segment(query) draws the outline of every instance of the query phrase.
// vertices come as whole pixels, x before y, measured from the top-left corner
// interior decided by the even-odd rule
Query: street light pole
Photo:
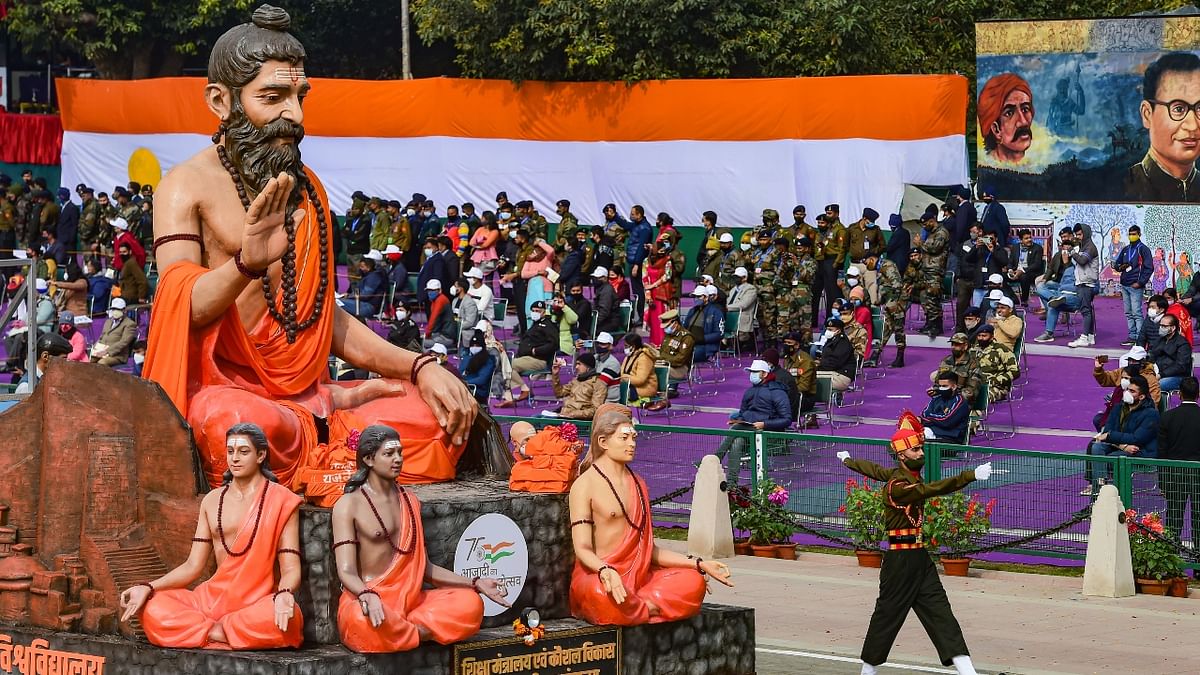
[[[407,80],[412,78],[410,56],[410,43],[409,0],[401,0],[402,57],[402,78]]]

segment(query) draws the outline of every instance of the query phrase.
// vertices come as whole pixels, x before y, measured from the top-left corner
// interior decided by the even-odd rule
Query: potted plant
[[[789,493],[783,486],[775,484],[765,493],[766,511],[770,519],[773,532],[772,541],[775,547],[775,557],[782,559],[795,560],[797,545],[790,541],[795,529],[790,512],[786,508],[790,497]]]
[[[782,505],[787,503],[788,495],[786,489],[765,478],[754,489],[749,495],[748,505],[739,507],[736,528],[747,531],[751,534],[748,543],[753,554],[760,557],[779,557],[775,542],[789,538],[794,530],[790,515]]]
[[[883,524],[884,504],[882,492],[884,485],[880,483],[873,483],[868,479],[864,478],[861,483],[852,478],[847,480],[845,485],[846,495],[845,502],[838,510],[846,516],[850,537],[855,542],[855,553],[860,567],[881,568],[882,552],[879,547],[885,533]]]
[[[748,488],[744,486],[734,486],[727,492],[730,509],[732,526],[735,534],[734,545],[736,555],[751,555],[750,543],[747,536],[737,537],[738,532],[748,533],[750,530],[749,523],[752,504]]]
[[[922,535],[926,547],[931,553],[939,555],[945,572],[949,576],[967,576],[971,559],[956,555],[956,551],[967,550],[991,530],[991,518],[996,502],[994,498],[985,504],[974,497],[960,491],[928,500],[925,505]]]
[[[1164,528],[1159,515],[1154,512],[1139,515],[1134,509],[1128,509],[1125,514],[1130,540],[1130,546],[1133,570],[1138,592],[1159,595],[1165,595],[1170,587],[1172,579],[1183,576],[1183,561],[1170,544],[1162,538],[1154,536],[1163,534]]]

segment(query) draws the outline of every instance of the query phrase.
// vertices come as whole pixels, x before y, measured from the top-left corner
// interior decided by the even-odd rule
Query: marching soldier
[[[926,322],[920,332],[927,335],[932,339],[942,334],[943,330],[942,317],[942,301],[943,279],[945,275],[950,237],[948,231],[937,222],[936,213],[927,212],[923,216],[922,226],[928,233],[922,245],[921,267],[923,276],[920,299]]]

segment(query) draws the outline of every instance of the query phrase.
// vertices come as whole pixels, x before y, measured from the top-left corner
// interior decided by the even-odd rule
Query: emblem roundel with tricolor
[[[495,579],[507,588],[507,599],[514,604],[526,582],[528,571],[528,547],[524,536],[516,522],[502,514],[492,513],[482,515],[470,523],[460,538],[455,552],[454,565],[455,573],[471,578],[482,577]],[[484,597],[484,616],[496,616],[507,609]]]

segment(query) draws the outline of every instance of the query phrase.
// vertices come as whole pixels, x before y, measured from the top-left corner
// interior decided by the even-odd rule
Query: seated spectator
[[[621,366],[620,362],[613,354],[614,339],[612,335],[606,332],[601,332],[596,337],[593,343],[592,352],[596,360],[596,368],[601,378],[606,381],[609,387],[607,402],[619,402],[619,389]]]
[[[1047,281],[1037,288],[1036,293],[1042,300],[1045,311],[1046,324],[1045,331],[1033,340],[1040,343],[1054,342],[1054,334],[1059,316],[1063,312],[1078,312],[1081,306],[1081,300],[1075,289],[1075,269],[1073,265],[1067,265],[1059,272],[1061,282]],[[1057,255],[1054,260],[1059,260]]]
[[[763,360],[754,360],[749,368],[750,386],[745,392],[738,410],[730,414],[728,422],[732,430],[755,431],[783,431],[791,424],[789,403],[786,390],[772,375],[772,367]],[[747,439],[739,437],[727,437],[718,448],[717,456],[726,462],[727,484],[731,487],[737,484],[743,457],[748,444]]]
[[[394,320],[386,324],[389,328],[386,338],[389,343],[407,350],[417,352],[422,350],[421,330],[404,305],[397,307]]]
[[[460,361],[460,373],[464,381],[474,388],[474,396],[481,408],[486,410],[491,390],[492,378],[496,368],[496,357],[486,347],[486,336],[484,331],[478,330],[470,330],[471,336],[468,342],[467,353]]]
[[[559,328],[547,313],[545,303],[537,300],[530,308],[529,317],[533,323],[519,341],[516,357],[512,360],[509,387],[503,392],[504,400],[496,407],[509,408],[515,407],[516,402],[528,399],[530,395],[529,385],[522,379],[524,374],[547,370],[559,347]],[[519,388],[519,394],[514,400],[511,388]]]
[[[1154,349],[1161,340],[1160,324],[1170,306],[1168,301],[1164,295],[1157,294],[1150,297],[1147,303],[1147,315],[1137,339],[1137,345],[1145,348],[1148,352]]]
[[[464,273],[464,278],[468,280],[469,284],[468,294],[476,300],[481,319],[491,319],[493,315],[494,294],[491,287],[483,282],[483,271],[478,267],[473,267]]]
[[[865,359],[870,351],[870,339],[864,326],[855,319],[852,303],[847,300],[835,300],[834,306],[844,326],[843,332],[853,345],[855,354],[859,357]]]
[[[628,396],[630,405],[634,405],[637,399],[649,399],[657,393],[657,381],[654,369],[657,353],[652,346],[646,345],[638,333],[628,333],[623,338],[626,348],[626,356],[621,367],[621,378],[629,383],[629,391]]]
[[[608,270],[602,266],[598,266],[592,273],[594,292],[594,299],[593,308],[595,312],[596,332],[623,332],[626,327],[623,323],[617,294],[612,285],[607,281],[609,274]]]
[[[620,267],[610,268],[607,273],[607,277],[610,285],[614,288],[616,296],[619,302],[630,302],[632,297],[629,283]]]
[[[383,257],[386,263],[384,267],[389,281],[389,289],[395,288],[393,297],[408,288],[408,270],[403,261],[403,251],[395,244],[388,244],[382,252]]]
[[[131,347],[137,336],[137,323],[127,316],[125,299],[114,297],[108,311],[108,315],[100,336],[92,348],[91,361],[109,367],[125,365],[129,359]]]
[[[1014,303],[1012,299],[1007,296],[1002,296],[995,305],[996,315],[989,320],[989,324],[995,328],[995,339],[997,343],[1011,351],[1015,349],[1016,342],[1021,338],[1024,332],[1024,322],[1022,318],[1016,315],[1013,310]]]
[[[1184,531],[1184,510],[1191,501],[1191,542],[1193,551],[1200,551],[1200,409],[1197,405],[1197,398],[1200,393],[1200,384],[1194,376],[1187,376],[1182,379],[1179,387],[1180,395],[1180,405],[1167,411],[1160,416],[1157,440],[1158,458],[1163,459],[1189,462],[1192,466],[1172,466],[1159,468],[1159,484],[1163,491],[1167,505],[1165,526],[1176,534]]]
[[[698,286],[693,294],[698,298],[698,303],[688,311],[683,324],[695,340],[694,359],[697,363],[709,361],[719,350],[723,331],[724,311],[717,302],[717,289],[715,285]]]
[[[1160,400],[1159,380],[1144,348],[1136,346],[1120,358],[1118,367],[1105,371],[1104,366],[1108,361],[1108,356],[1099,356],[1094,359],[1093,377],[1101,387],[1111,387],[1115,390],[1109,395],[1106,407],[1093,421],[1094,428],[1098,431],[1102,429],[1112,408],[1118,405],[1131,377],[1139,375],[1147,380],[1150,400],[1157,406]]]
[[[780,366],[780,351],[774,347],[763,350],[762,360],[772,367],[771,373],[775,380],[783,386],[787,393],[791,418],[795,419],[798,411],[800,395],[795,377],[786,369]]]
[[[434,343],[426,352],[426,354],[434,356],[439,366],[447,367],[448,361],[448,350],[445,345]]]
[[[86,272],[89,315],[97,313],[100,309],[108,307],[113,280],[112,275],[102,269],[97,260],[88,260],[86,264]]]
[[[1192,317],[1187,306],[1179,302],[1178,293],[1174,287],[1167,287],[1163,292],[1164,297],[1168,303],[1167,314],[1175,316],[1178,320],[1179,334],[1184,337],[1190,346],[1194,346],[1193,337]]]
[[[569,290],[566,299],[566,306],[577,316],[577,321],[572,328],[572,337],[581,340],[590,338],[593,315],[593,304],[584,297],[584,284],[582,280],[578,280],[566,288]]]
[[[472,337],[474,328],[482,318],[476,296],[472,296],[468,279],[460,278],[451,285],[451,303],[452,313],[459,335],[459,343],[457,347],[462,354],[468,350]]]
[[[957,444],[965,442],[969,427],[970,405],[958,387],[959,379],[955,372],[948,370],[937,373],[936,386],[930,389],[931,399],[919,417],[928,434],[932,433],[934,439]]]
[[[981,373],[989,385],[989,397],[991,401],[1002,401],[1008,399],[1011,392],[1012,384],[1018,375],[1019,371],[1016,355],[995,338],[995,328],[989,324],[980,328],[975,345]]]
[[[831,318],[826,321],[825,338],[817,370],[817,377],[830,377],[833,391],[844,392],[849,388],[855,376],[857,365],[854,347],[843,331],[845,323],[839,318]]]
[[[939,364],[938,369],[930,375],[930,382],[936,382],[939,375],[947,370],[956,374],[956,388],[973,407],[976,403],[976,396],[983,381],[983,377],[979,364],[978,353],[969,348],[967,337],[964,333],[956,333],[950,338],[951,348],[951,354],[943,359]],[[935,388],[931,387],[928,391],[932,396]]]
[[[980,309],[975,307],[971,307],[964,312],[963,322],[965,329],[969,344],[974,344],[979,329],[985,325],[982,320]]]
[[[678,310],[672,309],[664,312],[660,317],[664,331],[664,337],[660,350],[659,359],[666,362],[670,367],[669,380],[669,396],[677,395],[678,384],[688,379],[695,342],[694,338],[688,331],[684,330],[679,319]],[[658,410],[665,406],[665,401],[652,404],[647,409]]]
[[[575,360],[574,379],[565,385],[560,383],[560,376],[561,363],[557,360],[552,367],[551,374],[555,397],[562,401],[562,406],[556,411],[559,416],[573,419],[590,420],[595,415],[596,411],[607,399],[608,387],[598,376],[595,357],[590,354],[581,354]]]
[[[1094,436],[1087,449],[1088,455],[1121,455],[1151,458],[1157,457],[1158,411],[1148,395],[1149,386],[1144,377],[1136,375],[1129,378],[1129,386],[1123,391],[1121,403],[1113,407],[1102,430]],[[1089,484],[1079,494],[1086,496],[1096,495],[1105,483],[1105,477],[1095,478],[1096,471],[1092,463],[1088,462],[1085,474]],[[1112,464],[1106,464],[1106,476],[1109,481],[1112,477]]]
[[[354,316],[364,319],[378,314],[387,292],[390,283],[386,274],[380,266],[384,256],[379,250],[370,250],[358,262],[359,280],[352,284],[348,294],[338,300],[339,306]]]
[[[426,293],[429,304],[429,318],[426,326],[423,346],[426,350],[434,344],[439,344],[444,347],[455,346],[457,342],[457,326],[454,319],[452,306],[446,296],[442,291],[442,283],[437,279],[430,279],[426,285]]]
[[[728,311],[739,310],[740,314],[737,330],[737,340],[744,345],[753,342],[758,302],[756,286],[748,282],[748,272],[745,267],[738,266],[733,272],[738,283],[729,291],[726,307]]]
[[[802,348],[803,334],[797,331],[788,333],[784,338],[782,355],[783,359],[783,366],[795,380],[797,389],[801,396],[800,411],[808,413],[816,406],[816,365],[807,351]],[[815,415],[809,415],[804,424],[805,428],[817,426]]]
[[[132,374],[136,377],[141,377],[145,360],[147,348],[147,342],[143,340],[134,341],[132,348]]]
[[[563,293],[555,290],[549,303],[550,317],[558,327],[559,342],[558,351],[564,354],[574,355],[576,350],[573,335],[577,329],[578,321],[578,315],[567,304]]]
[[[870,309],[867,303],[866,294],[862,287],[859,286],[851,290],[846,306],[850,311],[850,315],[853,320],[862,330],[862,334],[865,344],[859,354],[867,361],[872,360],[874,337],[874,326]],[[852,341],[858,346],[858,338],[847,329],[847,334],[851,336]],[[846,322],[845,315],[842,320]]]
[[[1175,314],[1166,314],[1159,324],[1160,341],[1148,354],[1150,361],[1156,366],[1161,391],[1168,392],[1177,390],[1181,379],[1192,374],[1193,365],[1191,344],[1180,334],[1178,318]]]
[[[59,312],[58,320],[59,324],[58,328],[59,334],[71,344],[73,350],[66,357],[68,361],[89,362],[86,338],[83,333],[76,328],[74,314],[67,310]]]
[[[65,267],[61,269],[62,277],[55,285],[60,293],[60,306],[78,317],[83,317],[90,322],[90,309],[88,299],[88,282],[77,262],[75,256],[70,256],[67,260]]]

